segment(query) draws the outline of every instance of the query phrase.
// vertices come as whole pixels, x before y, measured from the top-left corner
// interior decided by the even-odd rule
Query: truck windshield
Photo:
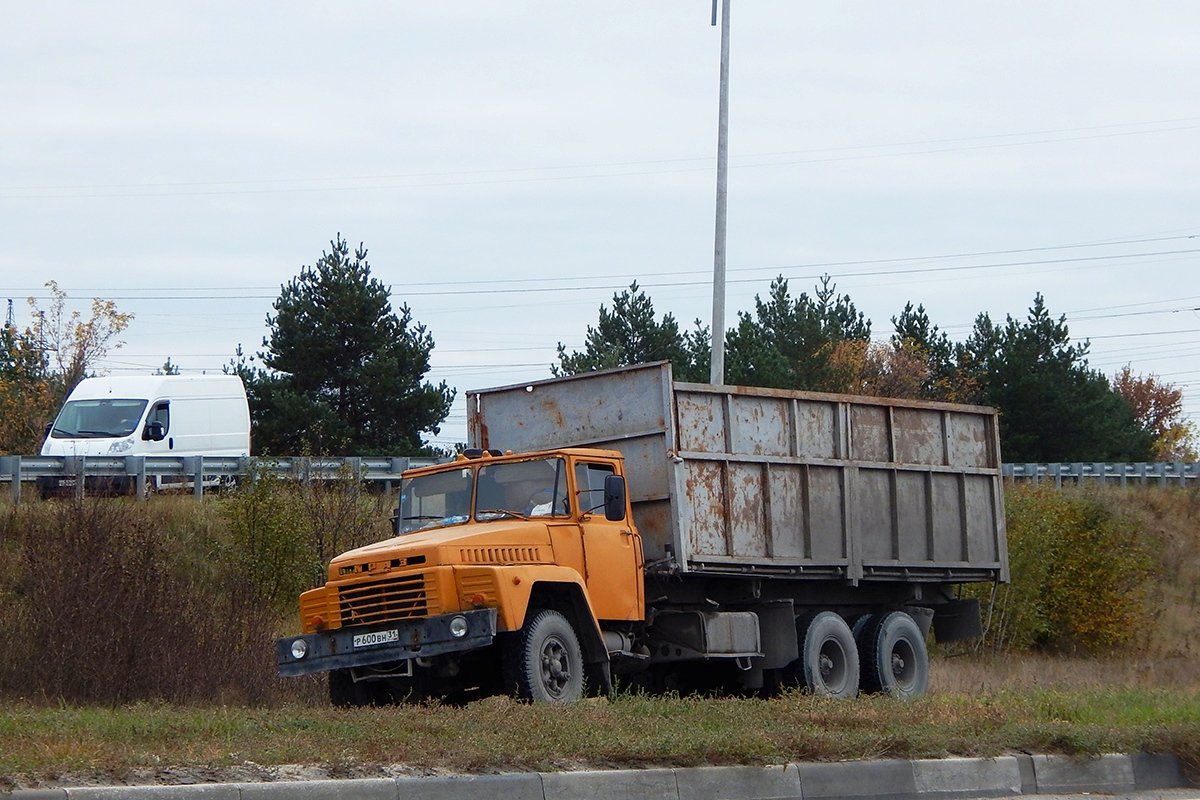
[[[68,401],[54,422],[50,435],[57,439],[103,438],[122,438],[130,435],[136,430],[148,401],[144,399],[88,399]]]
[[[555,457],[480,466],[470,465],[407,479],[402,483],[397,534],[403,534],[422,529],[466,523],[473,516],[476,521],[490,521],[507,517],[520,518],[570,515],[570,506],[567,494],[564,459]]]
[[[468,466],[458,469],[424,475],[405,480],[402,485],[397,533],[402,534],[425,528],[465,523],[469,519],[474,478],[474,470]]]
[[[475,507],[475,518],[481,521],[495,519],[506,516],[519,517],[563,516],[569,514],[563,459],[556,457],[487,465],[480,468]]]

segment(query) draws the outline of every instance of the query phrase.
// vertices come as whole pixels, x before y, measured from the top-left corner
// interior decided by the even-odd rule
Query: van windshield
[[[109,438],[122,438],[130,435],[136,430],[148,401],[144,399],[86,399],[70,401],[65,405],[55,421],[50,434],[55,439]]]

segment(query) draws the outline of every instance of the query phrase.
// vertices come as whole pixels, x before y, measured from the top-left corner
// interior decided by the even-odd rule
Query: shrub
[[[1146,582],[1151,572],[1151,558],[1142,533],[1129,516],[1117,513],[1103,494],[1023,484],[1006,490],[1007,522],[1011,583],[996,590],[992,598],[985,644],[996,650],[1048,649],[1090,653],[1112,651],[1129,644],[1147,632],[1141,623],[1146,617]],[[982,593],[980,588],[973,588],[976,597]]]
[[[245,575],[259,602],[282,612],[294,612],[299,592],[324,583],[328,561],[342,551],[385,538],[390,533],[380,504],[361,494],[357,482],[350,480],[289,481],[265,471],[253,475],[222,507],[230,535],[225,559],[231,567]]]
[[[139,504],[121,500],[91,499],[23,505],[8,512],[1,531],[7,560],[0,595],[7,613],[0,621],[0,677],[7,690],[17,696],[82,702],[121,703],[142,699],[263,701],[272,684],[274,613],[250,601],[245,581],[235,571],[195,569],[202,560],[194,548],[207,538],[198,536],[170,503]],[[190,518],[204,514],[202,504],[190,503]]]
[[[112,704],[146,700],[258,703],[313,694],[313,681],[280,681],[275,674],[274,640],[280,633],[294,627],[299,592],[323,581],[326,562],[340,551],[386,537],[390,498],[362,494],[356,481],[290,482],[262,473],[228,496],[197,501],[184,497],[153,497],[148,503],[116,498],[94,498],[4,506],[0,518],[0,686],[9,697]]]

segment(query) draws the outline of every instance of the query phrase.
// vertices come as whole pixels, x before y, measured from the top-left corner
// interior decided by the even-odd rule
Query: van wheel
[[[570,703],[578,701],[583,696],[583,664],[581,648],[576,634],[568,619],[557,611],[545,610],[535,612],[531,610],[524,627],[504,644],[502,658],[506,684],[519,699],[540,703]]]
[[[798,640],[801,647],[801,657],[783,669],[784,684],[798,685],[816,695],[838,698],[849,698],[857,694],[859,683],[859,657],[850,628],[841,616],[829,610],[800,617],[797,621]]]
[[[920,628],[910,615],[902,611],[869,616],[859,632],[859,648],[862,665],[862,683],[864,691],[886,693],[903,700],[923,695],[928,688],[929,666],[926,644]]]

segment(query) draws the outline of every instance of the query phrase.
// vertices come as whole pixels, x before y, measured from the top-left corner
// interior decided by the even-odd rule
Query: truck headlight
[[[290,650],[292,657],[297,660],[303,659],[307,655],[308,649],[307,642],[303,639],[297,639],[292,642]]]
[[[463,638],[467,633],[469,628],[467,619],[462,616],[454,616],[449,623],[449,630],[452,636],[456,638]]]
[[[131,438],[113,442],[110,446],[109,453],[118,453],[127,452],[132,449],[134,443],[132,438]]]

